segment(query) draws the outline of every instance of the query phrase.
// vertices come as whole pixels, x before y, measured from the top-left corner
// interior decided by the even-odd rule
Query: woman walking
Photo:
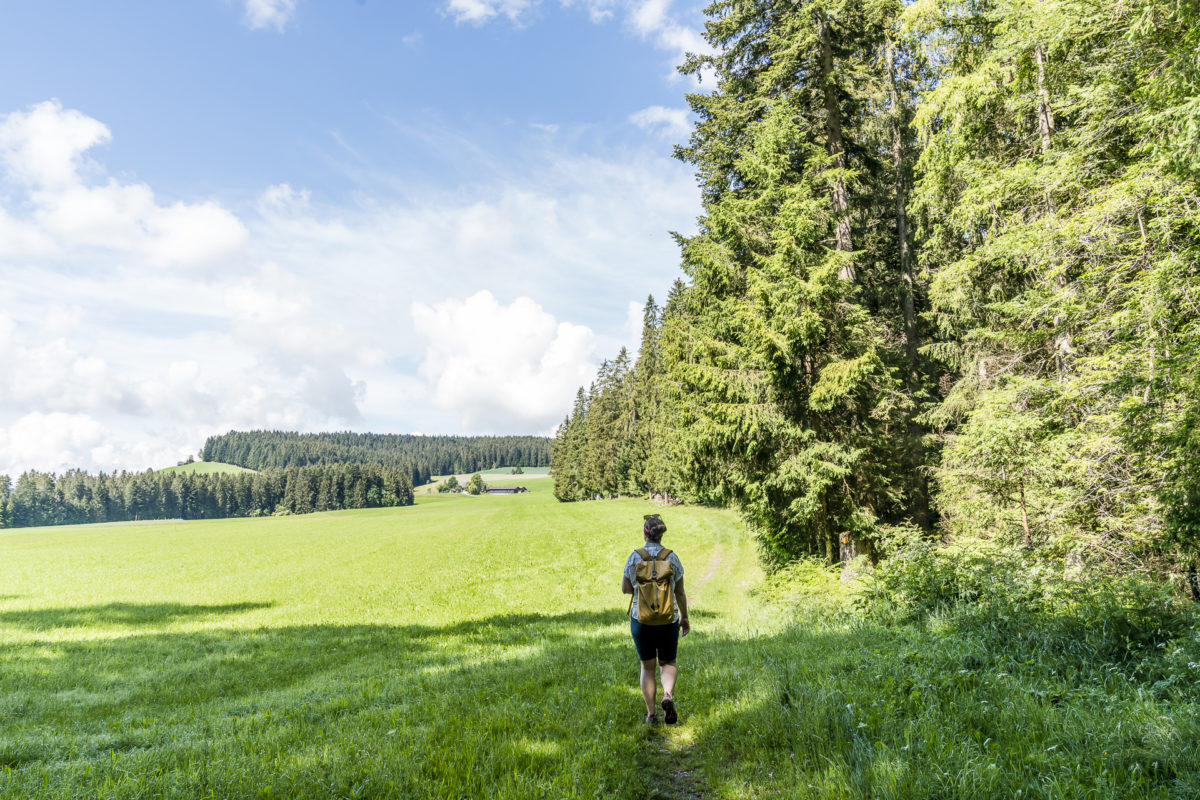
[[[678,717],[674,696],[677,673],[676,659],[679,636],[690,632],[686,595],[683,582],[684,568],[678,556],[660,543],[667,526],[657,514],[644,516],[644,546],[635,550],[627,560],[622,579],[622,592],[633,595],[630,602],[631,632],[641,665],[640,684],[645,703],[647,724],[657,724],[656,701],[656,669],[660,667],[663,687],[662,707],[666,724],[676,724]]]

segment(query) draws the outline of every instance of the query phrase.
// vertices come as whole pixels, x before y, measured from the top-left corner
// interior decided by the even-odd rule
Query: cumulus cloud
[[[52,100],[0,117],[0,161],[10,182],[23,194],[25,202],[16,205],[25,212],[22,216],[0,209],[0,255],[43,258],[82,248],[108,251],[138,258],[148,264],[163,266],[204,264],[227,256],[244,245],[248,232],[238,218],[215,202],[159,204],[149,186],[140,183],[126,184],[104,176],[101,168],[83,158],[88,150],[111,139],[110,129],[98,121]]]
[[[687,109],[679,108],[668,108],[660,105],[656,105],[635,112],[629,116],[629,121],[641,128],[648,130],[656,130],[675,139],[686,138],[690,132],[691,128],[688,119],[689,113]]]
[[[164,466],[175,463],[196,451],[197,430],[186,432],[114,427],[86,414],[35,411],[18,418],[8,425],[0,425],[0,474],[14,479],[28,469],[61,473],[69,469],[110,472],[132,468],[139,471],[149,465]]]
[[[253,29],[273,28],[281,32],[294,13],[295,9],[295,0],[244,0],[244,20],[247,26]]]
[[[434,384],[433,399],[440,407],[461,414],[463,429],[499,433],[534,430],[548,432],[560,419],[577,387],[591,380],[595,369],[593,332],[587,327],[558,321],[529,297],[519,297],[506,307],[485,290],[463,300],[449,299],[431,306],[415,302],[411,310],[416,331],[427,341],[427,351],[419,371]]]
[[[635,334],[629,301],[670,284],[679,256],[667,230],[686,230],[699,210],[689,169],[646,148],[604,157],[561,150],[560,138],[536,133],[537,154],[515,164],[480,146],[483,180],[466,187],[416,187],[408,198],[328,206],[318,194],[285,183],[267,187],[235,217],[214,201],[208,207],[238,223],[241,243],[218,268],[161,268],[179,262],[171,252],[207,225],[203,202],[178,205],[184,225],[171,232],[170,210],[145,184],[111,180],[92,150],[110,137],[107,126],[51,103],[0,118],[0,272],[21,278],[0,283],[0,473],[31,469],[141,469],[172,464],[198,449],[206,436],[233,428],[460,432],[549,432],[569,408],[575,389],[591,380],[598,355],[611,356]],[[71,223],[49,221],[74,202],[98,208],[70,212]],[[36,146],[27,133],[34,121],[50,135]]]
[[[78,414],[33,412],[22,417],[9,426],[0,428],[0,474],[18,473],[25,464],[35,463],[44,464],[48,469],[59,471],[76,466],[83,460],[85,466],[94,466],[98,449],[105,445],[105,429],[100,423],[88,415]]]
[[[365,388],[348,377],[344,367],[357,363],[377,363],[379,358],[374,349],[359,342],[338,322],[314,323],[323,316],[319,305],[323,294],[310,282],[268,262],[258,275],[240,280],[225,291],[225,305],[229,312],[235,339],[247,352],[257,354],[256,379],[270,378],[276,386],[291,386],[290,395],[323,418],[343,423],[358,421],[361,417],[357,403]]]

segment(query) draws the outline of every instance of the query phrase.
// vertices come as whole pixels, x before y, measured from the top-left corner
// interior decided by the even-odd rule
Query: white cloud
[[[27,212],[22,218],[0,209],[0,230],[8,244],[0,244],[0,255],[43,258],[80,248],[93,248],[135,257],[153,265],[193,265],[211,262],[229,255],[245,244],[247,231],[235,216],[215,202],[159,204],[149,186],[142,184],[123,184],[113,179],[90,181],[85,172],[103,178],[103,169],[84,160],[85,151],[112,138],[107,126],[75,110],[65,109],[56,101],[49,101],[0,117],[0,159],[11,182],[27,194]]]
[[[433,399],[440,407],[461,414],[464,429],[502,433],[534,430],[549,431],[560,419],[577,387],[588,382],[595,372],[594,335],[588,327],[557,321],[529,297],[519,297],[508,306],[501,305],[490,292],[482,291],[464,300],[449,299],[432,306],[414,302],[411,310],[416,330],[427,342],[426,356],[419,370],[434,384]]]
[[[635,112],[629,116],[629,121],[641,128],[648,130],[657,130],[670,137],[678,139],[685,138],[689,135],[691,128],[688,118],[689,114],[688,109],[678,108],[672,108],[656,105]]]
[[[503,16],[516,23],[523,14],[537,5],[541,0],[447,0],[446,11],[459,23],[466,22],[476,24],[484,23],[497,16]]]
[[[625,24],[639,37],[653,42],[656,47],[670,52],[674,64],[680,63],[687,52],[708,53],[711,49],[697,28],[680,21],[679,16],[672,11],[673,0],[558,0],[563,7],[580,7],[586,10],[591,22],[598,24],[611,20],[618,10],[624,12]],[[444,11],[460,23],[467,22],[478,25],[502,16],[515,24],[522,24],[528,15],[541,4],[542,0],[445,0]],[[678,80],[678,74],[672,71],[669,80]]]
[[[408,198],[331,207],[299,186],[269,185],[236,217],[215,201],[164,205],[148,185],[107,179],[103,164],[86,160],[104,127],[53,103],[0,118],[6,135],[0,173],[0,235],[11,228],[25,238],[0,237],[0,454],[0,472],[68,467],[141,469],[172,464],[198,449],[206,436],[233,428],[462,432],[549,432],[568,409],[576,387],[591,380],[597,354],[610,357],[634,335],[627,299],[662,290],[676,273],[679,254],[667,230],[687,230],[699,209],[689,169],[646,148],[599,157],[561,149],[578,143],[577,130],[552,137],[529,131],[537,153],[516,164],[476,143],[479,181],[460,188],[409,186]],[[179,263],[180,250],[203,247],[210,214],[235,221],[242,241],[218,267],[160,269],[154,264]],[[26,118],[35,114],[60,143],[47,158],[19,155],[29,152]],[[465,341],[483,339],[481,348],[459,347]]]
[[[248,27],[255,29],[273,28],[281,32],[295,11],[295,0],[244,0],[244,20]]]
[[[644,35],[650,35],[658,33],[668,22],[668,14],[671,4],[671,0],[644,0],[639,3],[635,3],[630,14],[630,19],[633,26],[638,32]]]
[[[96,450],[105,444],[105,432],[103,426],[90,416],[79,414],[33,412],[22,417],[6,428],[0,427],[0,474],[19,474],[23,465],[34,463],[46,464],[48,468],[58,471],[80,465],[81,455],[85,466],[94,467]]]
[[[23,472],[32,469],[61,473],[69,469],[112,472],[124,469],[141,470],[151,465],[158,467],[174,464],[197,450],[195,443],[202,435],[199,430],[167,430],[156,428],[130,428],[106,424],[90,415],[34,411],[0,428],[0,475],[7,475],[14,480]]]
[[[112,136],[107,126],[75,110],[64,110],[56,100],[35,105],[29,111],[12,113],[0,119],[0,157],[11,176],[21,184],[50,188],[74,185],[78,182],[81,157],[86,150],[109,141]]]
[[[629,301],[627,308],[626,322],[628,334],[628,339],[625,345],[633,358],[640,347],[642,335],[644,308],[642,304],[635,301]]]
[[[364,387],[348,377],[344,367],[357,363],[378,363],[379,359],[374,348],[358,341],[337,322],[316,323],[323,316],[319,305],[322,294],[312,283],[269,263],[256,276],[240,280],[225,290],[225,305],[229,312],[235,341],[258,359],[254,377],[271,379],[277,387],[290,387],[286,393],[323,419],[333,422],[353,422],[362,418],[357,404]]]

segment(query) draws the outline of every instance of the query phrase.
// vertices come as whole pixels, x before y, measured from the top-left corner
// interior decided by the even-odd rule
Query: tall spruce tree
[[[577,392],[572,412],[558,428],[551,453],[551,471],[553,475],[553,491],[557,499],[564,502],[581,500],[585,497],[582,475],[582,461],[585,456],[587,403],[587,396],[581,386]]]
[[[705,209],[698,235],[682,240],[683,268],[693,281],[685,295],[685,332],[677,338],[669,369],[681,388],[681,420],[689,431],[690,477],[699,490],[737,502],[758,531],[769,555],[777,560],[819,552],[832,560],[851,557],[876,534],[879,523],[909,514],[904,452],[893,440],[904,437],[913,404],[894,365],[903,361],[903,345],[888,324],[904,308],[892,214],[877,198],[890,197],[896,184],[880,155],[887,153],[886,130],[870,113],[889,97],[890,77],[883,57],[899,2],[789,2],[720,0],[709,5],[706,37],[717,53],[689,57],[684,72],[714,71],[719,79],[715,92],[688,96],[699,121],[689,144],[676,153],[697,168]]]

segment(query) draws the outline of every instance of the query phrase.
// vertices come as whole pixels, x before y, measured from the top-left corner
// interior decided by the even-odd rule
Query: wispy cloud
[[[680,63],[687,52],[709,52],[710,48],[698,29],[683,23],[673,7],[673,0],[557,0],[564,7],[585,9],[591,22],[598,24],[611,20],[619,13],[630,30],[641,38],[653,42],[656,47],[670,52],[674,63]],[[480,25],[497,18],[504,18],[514,24],[524,24],[530,15],[544,0],[445,0],[444,10],[458,22]]]
[[[525,14],[539,4],[540,0],[447,0],[445,10],[456,22],[463,23],[481,24],[499,16],[505,17],[512,22],[517,22]]]
[[[281,32],[295,12],[295,0],[244,0],[244,20],[246,25],[252,29],[258,29],[273,28],[277,31]]]
[[[690,131],[689,114],[688,110],[683,108],[672,108],[656,105],[635,112],[629,116],[629,121],[641,128],[648,130],[654,130],[673,138],[679,139],[687,137]]]

